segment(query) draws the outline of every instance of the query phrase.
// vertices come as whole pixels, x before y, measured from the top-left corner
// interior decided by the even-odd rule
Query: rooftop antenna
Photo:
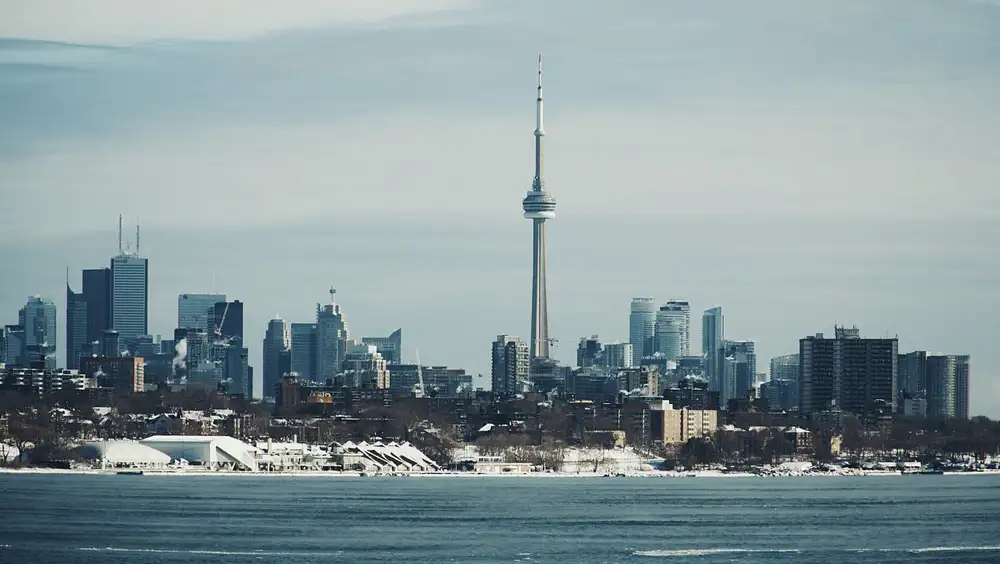
[[[67,289],[69,286],[69,268],[67,265],[66,270],[66,283]]]
[[[140,250],[139,245],[139,222],[137,217],[136,230],[136,255],[138,255]]]
[[[122,216],[120,213],[119,218],[118,243],[119,247],[119,254],[123,254],[123,248],[122,225]]]

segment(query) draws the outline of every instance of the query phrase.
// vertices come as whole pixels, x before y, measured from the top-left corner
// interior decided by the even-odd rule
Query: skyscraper
[[[492,345],[492,367],[491,372],[492,388],[494,393],[503,396],[511,396],[519,392],[519,382],[527,381],[529,370],[529,346],[517,337],[506,335],[499,335]]]
[[[956,416],[956,368],[955,357],[951,355],[936,355],[930,354],[926,357],[927,405],[927,415],[932,418],[951,418]]]
[[[177,328],[192,329],[212,334],[215,329],[214,324],[214,317],[215,305],[221,302],[226,303],[226,294],[178,294],[178,315]]]
[[[122,253],[111,259],[111,316],[112,328],[119,333],[120,342],[124,344],[148,333],[148,260],[135,253]]]
[[[721,391],[722,379],[722,359],[720,350],[723,346],[724,334],[724,319],[721,305],[703,311],[702,326],[702,353],[705,358],[705,370],[711,391]]]
[[[55,353],[57,340],[56,329],[57,322],[56,315],[56,305],[52,302],[43,300],[38,296],[32,296],[19,312],[19,325],[24,328],[24,337],[23,346],[28,358],[21,361],[27,364],[44,361],[45,368],[56,369],[56,358]]]
[[[302,380],[316,380],[317,325],[313,323],[292,323],[290,331],[291,350],[290,359],[290,371],[296,373]],[[265,390],[265,394],[273,393],[273,389]]]
[[[660,352],[669,360],[677,361],[681,356],[689,356],[690,344],[690,306],[688,302],[672,300],[660,308],[656,315],[656,323],[654,331],[655,337],[655,347],[654,352]]]
[[[632,346],[632,366],[640,366],[642,357],[651,355],[653,351],[651,346],[654,335],[656,320],[656,312],[655,299],[651,297],[632,298],[630,307],[629,324],[629,342]]]
[[[535,148],[535,172],[532,189],[528,192],[522,203],[525,218],[533,220],[533,266],[530,345],[529,356],[533,358],[549,358],[549,343],[547,309],[546,270],[546,239],[545,221],[555,217],[556,200],[545,189],[543,178],[543,138],[545,134],[543,125],[542,66],[542,57],[539,55],[536,109]]]
[[[262,352],[263,372],[262,378],[263,396],[270,397],[274,392],[275,387],[281,380],[283,376],[281,362],[283,354],[291,348],[291,334],[289,324],[280,318],[270,320],[263,342]]]
[[[339,305],[335,301],[335,289],[330,288],[331,303],[324,306],[317,304],[316,309],[316,375],[319,382],[334,378],[343,369],[342,365],[347,351],[348,327]]]
[[[723,406],[727,405],[729,399],[741,399],[745,398],[750,389],[754,389],[756,370],[755,342],[751,341],[737,341],[723,340],[722,351],[724,373],[726,377],[720,390]]]
[[[970,371],[970,355],[955,355],[956,401],[955,417],[962,419],[969,419]]]
[[[86,320],[87,324],[86,335],[86,342],[91,343],[100,341],[104,331],[112,328],[111,321],[111,268],[100,268],[98,269],[85,269],[82,273],[82,294],[87,306]]]
[[[75,293],[69,284],[67,269],[66,302],[66,347],[65,366],[70,369],[79,369],[79,358],[87,341],[87,328],[88,324],[87,313],[88,306],[83,293]]]

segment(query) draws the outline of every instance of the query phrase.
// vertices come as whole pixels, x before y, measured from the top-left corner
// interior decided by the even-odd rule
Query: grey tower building
[[[543,138],[545,134],[543,126],[542,63],[542,57],[539,55],[536,109],[535,148],[535,172],[532,188],[523,200],[524,217],[533,221],[533,262],[530,349],[529,354],[531,358],[548,358],[550,341],[548,331],[546,278],[546,238],[545,221],[555,217],[556,200],[545,190],[543,178]]]
[[[28,358],[22,359],[22,363],[27,364],[44,361],[45,368],[56,369],[56,359],[55,355],[56,343],[56,328],[57,324],[55,303],[48,301],[44,301],[38,296],[32,296],[19,312],[19,324],[24,330],[24,349]]]
[[[722,378],[723,358],[721,352],[724,336],[724,318],[721,306],[717,306],[703,311],[702,324],[702,353],[705,359],[705,372],[709,382],[710,389],[714,391],[722,391]]]
[[[291,336],[289,324],[280,318],[276,318],[269,321],[268,326],[263,342],[263,371],[262,380],[263,396],[270,397],[274,394],[275,387],[281,380],[284,374],[282,363],[282,357],[287,354],[291,347]]]

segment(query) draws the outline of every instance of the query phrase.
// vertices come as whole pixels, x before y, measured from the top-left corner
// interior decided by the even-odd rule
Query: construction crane
[[[231,302],[227,301],[224,309],[222,317],[219,323],[215,325],[215,329],[214,329],[216,340],[222,340],[222,331],[228,311]]]
[[[425,397],[425,391],[423,379],[422,374],[422,368],[420,363],[419,350],[420,349],[416,349],[417,372],[418,378],[418,382],[413,389],[414,397],[417,398],[421,398]]]
[[[547,341],[550,346],[557,346],[559,342],[559,340],[555,338],[551,337],[550,337],[546,339],[548,340]]]

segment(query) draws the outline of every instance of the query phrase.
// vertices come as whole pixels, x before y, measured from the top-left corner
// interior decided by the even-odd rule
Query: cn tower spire
[[[543,138],[545,134],[543,124],[542,58],[539,54],[538,61],[535,142],[535,170],[532,187],[523,200],[524,217],[533,221],[533,258],[530,344],[530,355],[532,359],[539,358],[548,359],[550,341],[548,331],[546,274],[546,236],[545,221],[555,217],[556,200],[545,189],[543,177]]]
[[[535,138],[535,174],[532,188],[536,191],[542,191],[544,188],[543,173],[543,139],[544,135],[543,116],[542,62],[542,55],[538,56],[537,70],[538,74],[537,81],[536,122],[536,127],[534,132]]]

